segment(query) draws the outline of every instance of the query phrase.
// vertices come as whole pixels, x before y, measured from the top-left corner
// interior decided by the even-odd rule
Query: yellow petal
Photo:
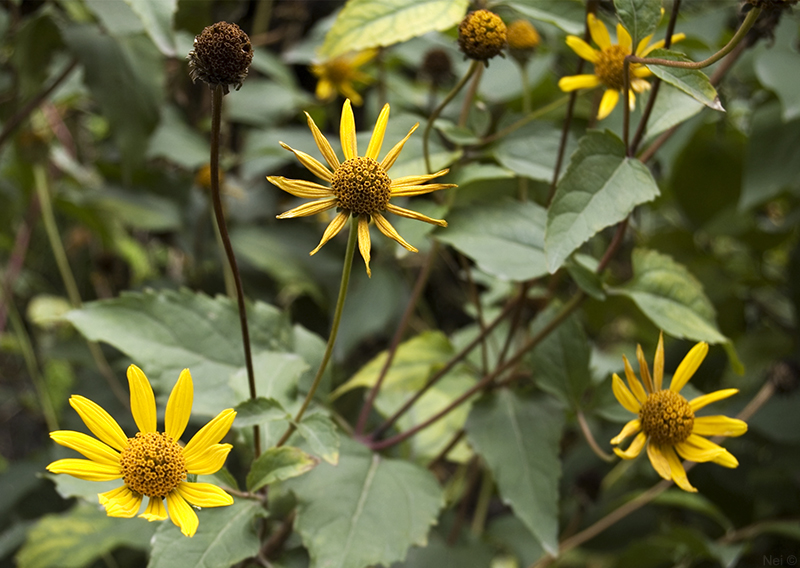
[[[663,452],[663,447],[650,440],[647,445],[647,454],[652,466],[661,477],[668,480],[671,479],[671,472],[669,464],[666,457]]]
[[[612,377],[612,389],[615,396],[619,403],[626,409],[633,413],[637,414],[641,408],[641,404],[639,402],[625,385],[618,375],[615,372]]]
[[[355,106],[362,106],[363,100],[361,96],[353,87],[350,81],[341,82],[338,86],[340,93],[347,99]]]
[[[88,399],[79,395],[72,395],[69,400],[70,404],[79,415],[90,431],[95,434],[98,438],[110,446],[121,451],[127,446],[127,438],[118,423],[100,406]]]
[[[173,523],[180,528],[181,532],[186,536],[193,537],[199,524],[198,518],[196,514],[189,504],[175,491],[171,491],[167,496],[167,504],[169,511],[169,515]]]
[[[128,382],[129,380],[131,411],[138,428],[142,432],[155,432],[157,429],[157,419],[154,393],[148,380],[140,368],[135,365],[129,365],[127,372]]]
[[[309,216],[328,210],[337,206],[338,198],[334,197],[306,203],[283,213],[277,216],[278,219],[282,219]]]
[[[391,197],[406,197],[426,194],[434,191],[456,187],[456,184],[425,184],[423,185],[408,185],[397,188],[392,187],[391,192]]]
[[[193,505],[200,507],[216,507],[225,506],[233,504],[233,498],[222,489],[214,485],[207,483],[195,483],[181,482],[176,489],[180,496]]]
[[[641,429],[641,421],[637,418],[626,423],[620,433],[609,442],[615,445],[620,443],[626,438],[640,431]]]
[[[632,111],[635,109],[635,105],[636,99],[635,94],[633,90],[629,90],[628,93],[628,105],[630,110]]]
[[[654,34],[651,34],[640,40],[638,44],[636,50],[634,54],[641,57],[647,47],[649,43],[652,39]]]
[[[377,160],[384,138],[390,110],[389,104],[387,102],[384,106],[376,122],[365,156],[374,160]]]
[[[443,220],[435,219],[414,211],[409,210],[389,203],[386,207],[386,210],[397,215],[425,222],[443,227],[447,227],[447,222]]]
[[[274,185],[292,195],[303,198],[327,198],[333,195],[331,189],[316,183],[310,181],[289,179],[281,176],[267,176],[267,180]]]
[[[709,348],[707,342],[700,342],[694,346],[684,358],[673,375],[669,389],[678,394],[680,391],[691,378],[706,356]]]
[[[402,188],[408,186],[413,186],[423,184],[437,177],[443,176],[449,172],[449,169],[444,169],[432,174],[406,176],[395,179],[391,181],[391,189]]]
[[[669,464],[672,479],[678,487],[688,492],[697,492],[697,489],[692,486],[689,482],[684,468],[680,460],[671,446],[663,446],[661,449]]]
[[[655,392],[648,364],[646,360],[641,346],[637,344],[636,355],[640,370],[640,374],[643,383],[648,392],[652,393]]]
[[[562,77],[558,83],[558,87],[565,92],[569,92],[580,89],[596,87],[602,83],[596,75],[590,74],[579,75]]]
[[[624,48],[628,54],[632,53],[632,39],[628,31],[623,27],[621,23],[618,23],[616,28],[617,32],[617,39],[618,45]]]
[[[369,222],[366,215],[360,215],[358,221],[358,244],[360,253],[365,262],[367,275],[371,278],[371,270],[369,265],[371,248],[371,243],[368,226]]]
[[[656,351],[654,359],[653,379],[655,392],[656,391],[662,390],[664,363],[664,355],[663,332],[660,332]]]
[[[343,106],[340,124],[340,138],[343,151],[346,161],[358,156],[355,123],[350,99],[347,99]]]
[[[723,389],[708,394],[699,396],[689,402],[690,408],[695,412],[712,403],[732,396],[738,392],[738,389]]]
[[[642,404],[646,401],[647,395],[641,383],[636,376],[626,356],[623,355],[624,369],[629,388],[638,401]]]
[[[149,497],[149,501],[146,510],[139,517],[147,519],[149,522],[166,520],[168,517],[166,509],[162,498],[158,497]]]
[[[103,493],[98,494],[99,503],[104,507],[108,516],[122,518],[133,518],[140,508],[143,498],[143,496],[130,490],[128,487],[124,485],[116,489]]]
[[[636,78],[647,78],[653,75],[652,71],[648,67],[637,65],[631,65],[631,74]],[[631,82],[635,85],[635,80]]]
[[[336,91],[335,87],[332,82],[327,79],[319,79],[315,90],[315,94],[316,98],[322,101],[329,101],[333,99],[335,95]],[[316,72],[312,66],[312,71]]]
[[[601,120],[607,117],[614,109],[617,104],[619,97],[619,92],[612,89],[607,89],[602,97],[597,116],[598,120]]]
[[[644,432],[640,432],[634,439],[627,450],[623,451],[616,447],[613,449],[616,455],[623,459],[632,459],[638,456],[645,445],[647,438],[646,434]]]
[[[87,458],[95,462],[111,466],[119,466],[119,453],[106,444],[92,437],[82,433],[73,431],[55,431],[50,433],[50,437],[57,443],[61,445],[77,451]]]
[[[183,369],[176,384],[173,388],[167,403],[165,418],[165,433],[175,441],[179,440],[187,425],[190,417],[193,400],[193,382],[189,369]]]
[[[693,433],[704,436],[724,436],[735,437],[740,436],[747,432],[748,427],[746,422],[741,420],[724,416],[705,416],[701,417],[695,417],[694,424],[692,431]]]
[[[339,167],[340,163],[328,140],[321,132],[310,115],[306,111],[307,122],[315,141],[323,156],[333,171],[335,171]]]
[[[106,481],[118,479],[122,477],[122,472],[119,464],[113,465],[103,463],[99,463],[89,460],[69,458],[58,460],[50,464],[45,468],[49,471],[56,474],[67,474],[77,478],[89,481]]]
[[[307,168],[312,174],[325,181],[330,183],[332,176],[332,172],[320,162],[308,154],[304,152],[294,149],[284,143],[279,141],[279,144],[285,149],[292,152],[297,158],[303,166]]]
[[[379,213],[372,214],[372,216],[379,231],[386,236],[394,240],[411,252],[418,252],[418,250],[403,239],[386,218]]]
[[[188,473],[199,475],[208,475],[218,472],[224,465],[227,457],[232,447],[232,444],[215,444],[207,448],[204,452],[200,452],[186,459],[185,463]]]
[[[696,434],[692,434],[683,442],[675,445],[675,449],[681,457],[687,460],[700,463],[711,461],[726,451],[722,447]]]
[[[200,429],[192,438],[184,448],[184,457],[188,466],[191,460],[203,452],[211,446],[218,443],[229,431],[237,412],[232,409],[226,409],[221,412],[207,424]]]
[[[634,92],[638,93],[642,93],[646,91],[650,90],[651,86],[649,82],[643,79],[637,78],[631,79],[631,87]]]
[[[641,57],[647,57],[648,54],[654,50],[663,48],[665,45],[665,40],[662,39],[647,47],[642,50],[641,53],[636,53]],[[687,36],[683,33],[679,33],[672,36],[672,42],[673,44],[683,40]]]
[[[593,63],[597,62],[599,56],[599,52],[591,47],[587,42],[578,36],[568,35],[566,39],[567,45],[578,55],[583,59]]]
[[[323,245],[340,232],[343,227],[350,216],[349,212],[340,211],[329,224],[326,229],[318,246],[308,254],[313,255],[320,250]]]
[[[729,468],[734,468],[738,467],[739,463],[737,459],[728,451],[723,449],[724,451],[717,456],[711,461],[716,464]]]
[[[608,31],[604,23],[596,18],[595,15],[590,13],[587,18],[587,21],[591,36],[595,43],[597,45],[602,49],[606,49],[612,45]]]
[[[392,148],[383,159],[380,164],[384,171],[388,172],[388,171],[395,162],[403,148],[404,145],[419,125],[419,123],[412,126],[407,135]]]

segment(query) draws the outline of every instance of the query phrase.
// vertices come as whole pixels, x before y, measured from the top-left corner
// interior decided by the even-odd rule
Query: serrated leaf
[[[638,160],[626,157],[624,143],[611,132],[589,131],[579,142],[578,148],[572,156],[566,172],[558,185],[547,215],[547,224],[545,232],[545,248],[548,268],[551,273],[555,272],[572,252],[591,237],[604,228],[624,220],[637,205],[650,201],[659,195],[659,189],[649,170]]]
[[[434,523],[444,502],[441,490],[434,476],[427,470],[402,460],[389,459],[373,453],[362,445],[349,439],[343,439],[338,467],[322,464],[308,474],[287,482],[286,486],[297,495],[298,505],[295,527],[311,555],[311,568],[360,568],[380,564],[387,565],[404,558],[409,547],[413,545],[426,546],[429,527]]]
[[[434,233],[437,239],[451,245],[475,261],[480,269],[503,280],[522,281],[538,277],[547,273],[544,254],[544,227],[546,216],[545,209],[534,203],[505,200],[492,203],[475,203],[452,211],[447,215],[448,227]]]
[[[205,509],[199,513],[200,521],[198,529],[192,538],[185,537],[178,528],[170,522],[162,523],[153,539],[152,550],[148,568],[173,568],[177,566],[191,566],[195,568],[227,568],[244,559],[256,555],[259,549],[259,541],[257,536],[255,519],[264,513],[260,502],[252,500],[235,500],[233,505],[222,507]]]
[[[661,18],[662,0],[614,0],[614,5],[619,19],[623,25],[632,37],[634,46],[638,45],[641,40],[655,31]]]
[[[289,414],[278,401],[272,398],[259,397],[254,400],[250,399],[238,405],[235,409],[237,413],[234,423],[234,427],[241,428],[253,426],[277,420],[283,420],[292,418]]]
[[[319,51],[320,56],[327,60],[352,51],[359,51],[380,46],[385,47],[417,37],[432,31],[442,31],[459,23],[466,13],[469,0],[350,0],[340,12]]]
[[[304,417],[297,426],[297,431],[308,443],[310,450],[317,455],[330,464],[334,466],[338,464],[339,456],[340,439],[335,425],[330,419],[322,414],[314,414]]]
[[[124,0],[139,18],[149,36],[165,57],[172,57],[176,56],[173,28],[173,18],[177,8],[178,0]]]
[[[320,461],[296,447],[282,446],[270,448],[255,460],[247,476],[246,485],[249,491],[254,492],[267,485],[300,476],[314,468]]]
[[[141,519],[131,520],[110,517],[95,505],[81,504],[64,513],[45,515],[29,530],[26,541],[15,557],[18,568],[82,568],[118,547],[123,546],[139,549],[147,549],[156,526]]]
[[[689,69],[652,64],[647,66],[653,73],[663,81],[674,86],[703,104],[715,110],[724,111],[717,92],[706,75],[700,69]],[[664,49],[656,49],[648,54],[648,58],[658,58],[672,61],[693,62],[686,56],[678,52]]]
[[[579,35],[583,33],[585,26],[585,8],[581,0],[560,0],[553,2],[542,2],[538,0],[515,0],[503,3],[521,14],[536,20],[551,24],[570,34]]]
[[[497,482],[502,499],[511,506],[515,514],[525,525],[548,553],[556,555],[558,551],[558,524],[559,480],[561,473],[559,457],[559,444],[564,424],[564,412],[551,403],[521,398],[510,390],[504,389],[485,398],[474,405],[466,425],[468,439],[479,454],[485,459]]]

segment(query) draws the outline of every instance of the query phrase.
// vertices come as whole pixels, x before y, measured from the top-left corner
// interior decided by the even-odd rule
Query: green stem
[[[485,138],[480,141],[480,145],[484,145],[495,141],[515,131],[528,123],[541,117],[564,105],[570,99],[570,95],[566,95],[542,107],[533,111],[525,117]]]
[[[462,128],[466,126],[471,108],[475,97],[477,93],[484,69],[484,65],[478,65],[469,88],[466,93],[459,116],[458,126]]]
[[[282,446],[296,429],[296,424],[299,423],[310,404],[322,379],[324,372],[331,357],[336,339],[346,298],[357,241],[358,227],[358,216],[352,216],[350,229],[343,267],[339,293],[334,313],[331,330],[323,357],[316,375],[301,407],[295,416],[293,421],[276,446]]]
[[[229,263],[228,264],[223,256],[222,260],[223,268],[223,275],[226,293],[231,299],[236,299],[236,286],[234,277],[231,271]],[[210,211],[212,224],[218,245],[224,254],[225,247],[217,221],[213,204]]]

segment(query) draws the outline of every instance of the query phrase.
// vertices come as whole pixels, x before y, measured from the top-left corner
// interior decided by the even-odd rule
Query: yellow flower
[[[678,455],[687,460],[697,462],[713,462],[728,468],[738,467],[737,459],[725,449],[708,440],[703,436],[739,436],[747,432],[747,425],[744,421],[723,416],[708,416],[696,417],[695,412],[709,404],[736,394],[739,389],[723,389],[687,401],[679,392],[691,378],[708,353],[708,343],[700,342],[692,348],[675,371],[668,389],[662,389],[664,361],[663,334],[659,339],[654,362],[654,373],[651,377],[641,346],[637,346],[637,357],[643,382],[638,380],[628,360],[623,356],[629,389],[617,374],[613,375],[612,387],[615,396],[622,406],[639,416],[625,425],[619,435],[611,440],[611,444],[618,444],[628,437],[637,434],[626,451],[614,448],[615,454],[624,459],[634,459],[647,445],[647,454],[652,465],[662,478],[673,481],[684,491],[696,492],[695,488],[689,483],[686,472]]]
[[[563,77],[558,84],[562,91],[569,92],[579,89],[604,85],[606,89],[601,101],[598,113],[598,119],[605,119],[614,109],[624,88],[623,62],[625,57],[632,54],[632,39],[629,33],[621,24],[617,25],[617,44],[612,44],[606,25],[592,14],[588,14],[587,21],[591,36],[600,50],[594,49],[580,37],[569,35],[566,39],[566,44],[582,58],[594,64],[594,73]],[[630,109],[635,107],[635,93],[641,93],[650,89],[650,83],[644,79],[653,73],[646,67],[640,64],[629,64],[629,82],[630,88],[628,94]],[[634,54],[639,57],[646,57],[651,51],[664,47],[664,40],[648,45],[653,36],[651,34],[640,41]],[[672,35],[672,43],[685,39],[685,34],[681,33]]]
[[[309,255],[314,254],[344,227],[351,215],[358,217],[358,239],[359,251],[365,262],[367,274],[372,275],[369,267],[371,243],[368,225],[372,219],[381,233],[394,240],[411,252],[417,252],[416,248],[405,241],[382,214],[387,211],[397,215],[446,227],[446,221],[432,218],[390,203],[390,198],[420,195],[456,185],[450,184],[424,184],[432,179],[448,173],[447,168],[433,174],[408,176],[391,180],[387,173],[396,160],[404,145],[419,124],[414,125],[406,136],[389,151],[381,162],[377,161],[383,141],[389,115],[389,104],[384,105],[374,128],[366,153],[363,157],[358,156],[355,125],[350,99],[344,102],[340,126],[340,137],[345,161],[340,163],[330,144],[307,113],[308,124],[320,151],[329,165],[330,169],[311,156],[280,142],[282,147],[294,153],[303,166],[319,178],[328,183],[330,187],[307,181],[289,179],[279,176],[267,176],[268,181],[292,195],[303,198],[321,198],[277,215],[279,219],[308,216],[336,208],[338,213],[327,227],[318,246]]]
[[[188,423],[193,399],[193,386],[189,369],[183,370],[168,400],[165,418],[165,432],[158,432],[155,399],[149,382],[141,369],[131,364],[127,373],[131,394],[131,411],[139,432],[129,439],[115,420],[99,405],[79,395],[74,395],[68,400],[89,429],[99,440],[85,434],[73,431],[54,431],[49,435],[58,444],[78,451],[88,459],[60,459],[48,465],[46,469],[57,474],[68,474],[88,481],[104,481],[122,479],[124,484],[118,488],[98,495],[100,504],[104,506],[109,516],[131,518],[138,512],[145,495],[149,498],[146,510],[140,516],[150,521],[166,519],[168,515],[187,537],[194,536],[199,520],[191,505],[199,507],[217,507],[233,504],[232,496],[212,484],[185,481],[187,474],[213,474],[222,467],[232,445],[218,443],[229,430],[236,414],[232,409],[224,410],[195,434],[184,448],[178,442]]]
[[[343,96],[352,100],[353,104],[360,107],[363,102],[361,96],[355,89],[353,83],[359,83],[366,84],[370,82],[371,78],[358,69],[373,59],[375,55],[375,50],[368,50],[357,54],[346,54],[319,64],[315,64],[310,67],[311,71],[318,79],[316,90],[316,97],[323,101],[331,101],[335,96],[337,91]]]

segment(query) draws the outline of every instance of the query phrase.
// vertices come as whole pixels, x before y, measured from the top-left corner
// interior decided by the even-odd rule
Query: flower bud
[[[460,24],[458,32],[458,44],[461,51],[469,58],[482,61],[488,66],[488,60],[498,55],[502,55],[502,51],[507,45],[507,28],[499,16],[485,9],[480,9],[467,14]]]
[[[246,77],[253,57],[253,50],[248,35],[235,24],[224,22],[218,22],[205,28],[194,40],[194,48],[188,56],[190,75],[194,83],[198,78],[208,84],[211,89],[220,84],[225,93],[229,93],[229,88],[232,84],[238,90]]]

